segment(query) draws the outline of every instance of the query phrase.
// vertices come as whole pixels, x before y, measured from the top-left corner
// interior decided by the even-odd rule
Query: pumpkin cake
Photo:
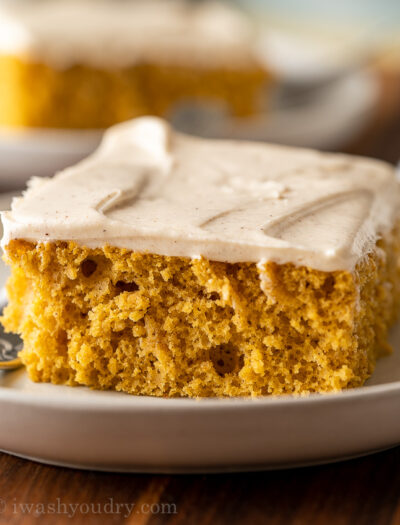
[[[0,125],[8,127],[85,128],[104,128],[121,121],[141,115],[153,115],[184,119],[197,110],[214,111],[240,118],[255,114],[266,107],[271,77],[258,51],[255,26],[241,11],[227,4],[210,0],[196,3],[179,0],[40,0],[33,2],[20,2],[5,0],[0,4]]]
[[[389,352],[387,332],[396,315],[400,294],[399,189],[392,167],[380,161],[258,143],[207,140],[176,133],[162,120],[149,116],[111,127],[97,153],[50,179],[32,179],[24,196],[14,199],[11,211],[3,212],[5,258],[13,270],[8,285],[9,303],[1,320],[7,330],[20,333],[25,345],[20,355],[32,380],[157,396],[252,396],[333,391],[362,385],[372,372],[377,358]]]

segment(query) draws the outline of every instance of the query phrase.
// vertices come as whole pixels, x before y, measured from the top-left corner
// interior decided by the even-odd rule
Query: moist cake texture
[[[245,117],[258,112],[264,108],[270,76],[257,50],[254,26],[241,12],[225,4],[210,1],[195,5],[179,0],[139,0],[134,2],[103,0],[45,0],[23,5],[12,0],[5,0],[0,7],[0,125],[66,128],[102,128],[133,117],[150,114],[170,117],[183,109],[200,107],[213,108],[237,117]]]
[[[3,212],[5,258],[13,270],[7,287],[10,301],[1,320],[7,329],[20,333],[24,340],[23,359],[31,379],[158,396],[227,396],[322,392],[362,385],[372,372],[377,358],[390,351],[386,332],[396,316],[400,295],[398,211],[399,191],[392,167],[378,161],[261,144],[209,141],[174,133],[162,120],[144,118],[111,128],[95,155],[48,180],[34,179],[23,197],[14,200],[11,212]]]

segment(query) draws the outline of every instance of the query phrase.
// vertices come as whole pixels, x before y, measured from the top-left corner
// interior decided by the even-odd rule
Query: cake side
[[[114,389],[129,393],[162,396],[227,396],[322,392],[362,385],[372,372],[377,357],[387,352],[387,330],[394,318],[400,298],[399,236],[397,230],[379,242],[375,250],[359,263],[354,273],[346,271],[324,272],[292,265],[238,263],[234,264],[146,254],[110,247],[91,249],[65,242],[32,244],[21,240],[12,240],[6,248],[6,259],[13,271],[8,286],[10,301],[1,320],[6,328],[22,335],[25,344],[21,356],[32,380],[74,385],[79,384],[99,389]]]
[[[61,128],[105,128],[122,121],[145,115],[171,117],[182,107],[215,108],[225,114],[237,117],[245,117],[258,113],[266,105],[268,86],[273,79],[258,63],[249,64],[242,70],[228,64],[217,69],[192,66],[168,65],[156,63],[140,64],[117,70],[113,68],[97,68],[82,64],[60,70],[54,69],[46,64],[29,61],[21,57],[0,55],[0,125]]]

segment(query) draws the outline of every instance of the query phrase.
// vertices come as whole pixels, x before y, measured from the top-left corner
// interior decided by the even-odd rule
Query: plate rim
[[[378,385],[369,385],[341,391],[322,393],[313,393],[299,396],[290,394],[274,396],[225,398],[221,397],[205,398],[164,398],[153,396],[141,396],[107,390],[96,390],[83,386],[54,385],[50,383],[40,383],[40,385],[62,389],[81,389],[90,395],[65,395],[58,391],[53,397],[49,397],[49,392],[37,391],[28,391],[10,386],[5,386],[1,384],[5,374],[16,373],[5,371],[0,379],[0,402],[12,402],[22,406],[27,404],[44,408],[63,408],[84,411],[90,410],[103,411],[109,409],[127,411],[156,411],[168,409],[179,412],[198,410],[214,411],[222,409],[226,410],[273,409],[284,407],[306,407],[324,404],[328,405],[339,403],[346,403],[350,400],[363,402],[373,398],[400,395],[400,381],[396,381]],[[26,374],[25,368],[16,372]],[[31,381],[27,376],[26,380]]]

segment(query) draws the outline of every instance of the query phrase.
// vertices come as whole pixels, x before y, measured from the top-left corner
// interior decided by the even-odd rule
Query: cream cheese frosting
[[[12,239],[39,241],[72,240],[89,247],[97,247],[107,244],[136,251],[194,258],[203,257],[216,261],[261,263],[270,260],[280,263],[290,262],[326,271],[353,269],[356,263],[372,249],[378,237],[393,226],[399,207],[399,187],[392,167],[381,161],[267,144],[200,139],[174,132],[164,120],[145,116],[116,126],[107,131],[99,148],[94,154],[75,166],[61,172],[51,179],[32,179],[24,195],[13,200],[11,210],[1,213],[4,228],[3,247]]]
[[[254,28],[245,15],[229,5],[210,0],[196,4],[177,0],[41,0],[29,1],[3,0],[0,4],[0,53],[21,56],[47,64],[56,68],[66,68],[75,64],[87,64],[97,67],[123,67],[138,63],[166,62],[180,65],[214,67],[233,63],[248,68],[255,58]]]

